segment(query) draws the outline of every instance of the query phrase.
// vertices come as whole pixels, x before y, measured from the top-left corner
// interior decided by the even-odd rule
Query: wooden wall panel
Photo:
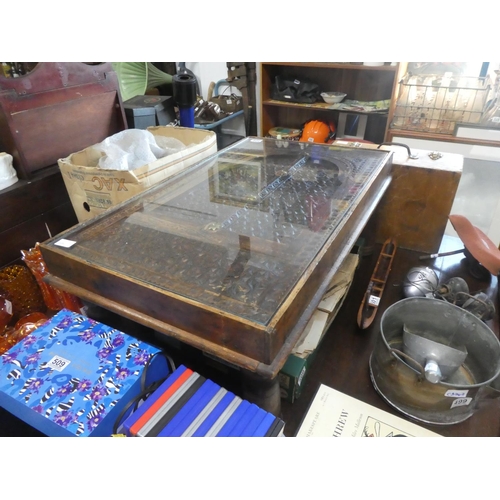
[[[42,242],[49,238],[49,232],[53,236],[70,227],[78,222],[68,194],[61,175],[57,167],[50,174],[46,172],[41,177],[29,182],[20,181],[4,191],[0,191],[0,268],[22,258],[19,250],[32,248],[37,242]]]

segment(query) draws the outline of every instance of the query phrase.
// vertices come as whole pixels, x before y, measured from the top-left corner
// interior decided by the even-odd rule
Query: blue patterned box
[[[146,385],[168,375],[168,364],[163,356],[154,356],[159,349],[108,326],[81,315],[63,309],[52,318],[0,357],[0,405],[22,420],[49,436],[108,436],[112,434],[114,425],[122,410],[141,391],[141,376],[147,363]]]

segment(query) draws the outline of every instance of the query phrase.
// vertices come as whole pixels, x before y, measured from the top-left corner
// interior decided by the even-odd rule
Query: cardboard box
[[[340,309],[349,290],[359,261],[359,253],[350,253],[346,258],[332,279],[329,286],[316,310],[310,319],[296,345],[279,373],[279,381],[281,398],[292,403],[299,398],[306,381],[307,375],[316,355],[319,346],[325,334],[328,330]],[[360,239],[356,244],[357,248],[352,250],[357,252],[365,242]]]
[[[97,152],[91,147],[72,154],[66,158],[57,160],[72,204],[79,222],[83,222],[132,197],[217,152],[216,133],[211,131],[191,128],[157,126],[146,129],[156,136],[172,137],[181,141],[188,147],[178,153],[172,154],[131,171],[102,169],[97,166],[101,153]]]
[[[308,372],[317,352],[317,348],[308,353],[303,358],[294,353],[290,354],[279,374],[280,394],[282,399],[292,403],[301,396],[302,390],[305,384]],[[312,322],[317,321],[321,322],[328,319],[328,314],[321,311],[315,311]],[[322,333],[326,331],[323,324]],[[308,326],[312,323],[310,322]]]
[[[145,387],[164,378],[169,374],[169,366],[164,356],[155,356],[159,349],[115,329],[79,314],[63,309],[0,357],[0,405],[20,419],[49,436],[67,437],[110,436],[117,420],[123,411],[127,418],[127,407],[142,391],[141,381],[144,374]]]
[[[123,104],[129,128],[146,129],[149,127],[169,125],[175,121],[176,117],[174,106],[174,99],[172,96],[138,95],[124,102]]]

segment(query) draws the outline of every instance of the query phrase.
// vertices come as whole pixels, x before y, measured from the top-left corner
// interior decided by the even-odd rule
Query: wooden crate
[[[439,250],[461,177],[464,159],[460,154],[443,153],[441,157],[434,160],[428,155],[434,152],[423,150],[411,150],[419,158],[411,159],[406,155],[406,150],[399,148],[393,159],[393,180],[386,195],[378,207],[373,218],[376,234],[376,241],[381,244],[388,238],[395,238],[399,247],[426,253],[435,253]]]

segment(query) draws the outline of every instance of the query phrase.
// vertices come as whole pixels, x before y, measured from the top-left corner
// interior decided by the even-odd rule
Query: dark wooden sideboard
[[[74,225],[77,220],[57,164],[58,159],[102,140],[112,134],[127,128],[125,114],[122,106],[117,77],[110,63],[102,63],[95,65],[77,62],[44,62],[36,64],[32,71],[18,78],[6,78],[0,75],[0,151],[11,154],[19,181],[10,187],[0,191],[0,268],[20,259],[20,250],[27,249]]]
[[[37,242],[42,242],[54,235],[72,226],[78,222],[57,164],[39,173],[31,180],[21,180],[0,192],[0,268],[20,260],[21,256],[20,250],[32,248]]]

